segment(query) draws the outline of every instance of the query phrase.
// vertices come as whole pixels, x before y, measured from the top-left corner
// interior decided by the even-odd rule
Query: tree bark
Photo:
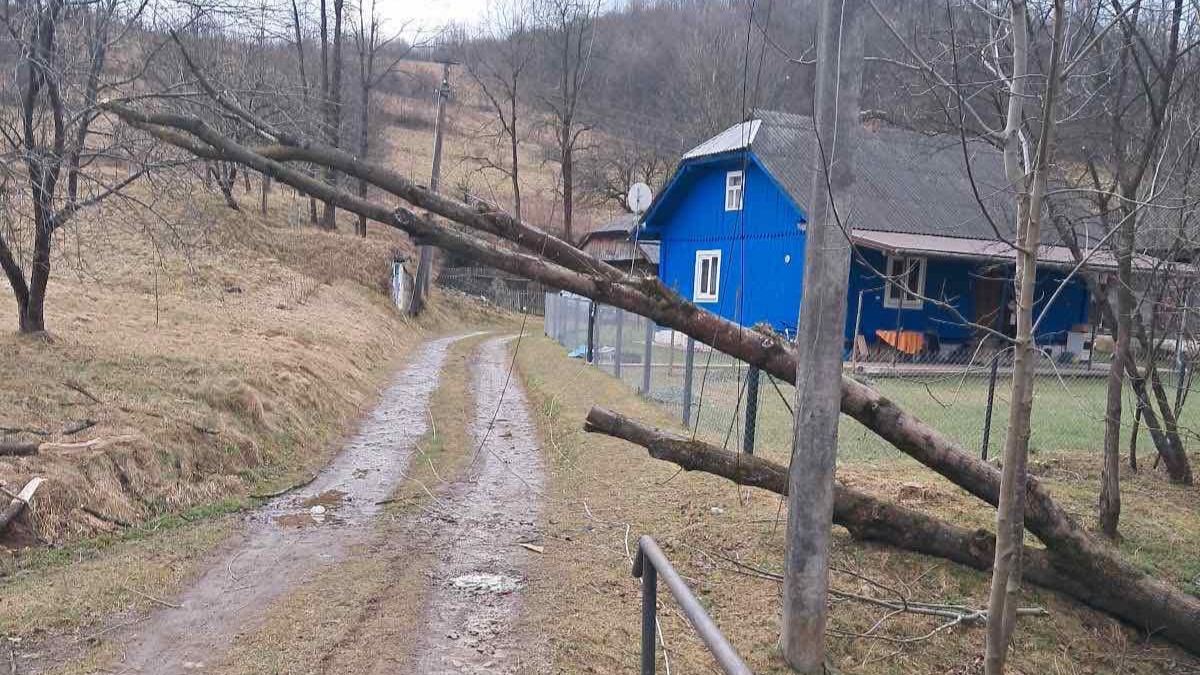
[[[1129,447],[1129,462],[1130,470],[1136,473],[1138,470],[1137,447],[1139,427],[1143,412],[1140,403],[1136,407],[1134,420],[1130,434]]]
[[[840,416],[838,403],[847,306],[846,301],[850,267],[850,247],[847,233],[854,220],[855,157],[860,133],[859,104],[863,71],[864,41],[862,0],[827,0],[822,4],[818,42],[814,163],[806,238],[803,293],[798,321],[795,400],[788,511],[781,642],[785,662],[800,673],[820,673],[824,671],[829,572],[830,525],[834,506],[834,477]]]
[[[1108,559],[1085,565],[1072,553],[1063,554],[1053,549],[1023,548],[1024,576],[1037,585],[1057,591],[1151,633],[1159,633],[1194,654],[1200,654],[1200,599],[1156,580],[1123,563],[1108,565],[1117,556],[1111,547],[1097,547],[1094,554]],[[846,528],[856,539],[890,545],[905,550],[946,559],[984,572],[993,568],[996,538],[984,529],[969,530],[890,503],[837,483],[834,488],[833,522]],[[726,478],[736,483],[786,495],[789,481],[787,468],[756,456],[737,453],[646,425],[621,414],[595,406],[587,415],[584,430],[616,437],[646,448],[652,457],[673,463],[684,469],[700,471]]]
[[[1118,235],[1118,279],[1116,283],[1117,307],[1116,342],[1113,361],[1110,366],[1107,382],[1104,452],[1099,501],[1099,522],[1101,532],[1110,539],[1117,540],[1121,506],[1120,483],[1120,461],[1119,457],[1123,386],[1125,364],[1131,358],[1132,324],[1134,305],[1132,290],[1124,280],[1132,280],[1132,258],[1134,242],[1133,220],[1127,218],[1122,221]]]

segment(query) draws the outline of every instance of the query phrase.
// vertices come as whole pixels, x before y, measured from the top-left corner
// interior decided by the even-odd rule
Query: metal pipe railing
[[[633,576],[642,578],[642,622],[641,675],[654,675],[656,662],[655,655],[657,583],[657,577],[661,576],[676,601],[722,670],[727,675],[752,675],[750,670],[719,630],[713,621],[673,567],[652,537],[641,536],[632,570]]]

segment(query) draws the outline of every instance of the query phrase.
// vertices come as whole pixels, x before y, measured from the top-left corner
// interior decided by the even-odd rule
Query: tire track
[[[508,380],[507,341],[512,338],[497,338],[484,343],[476,357],[474,436],[482,443],[469,478],[455,487],[445,499],[438,515],[440,563],[431,576],[432,587],[410,671],[424,675],[463,674],[504,674],[516,672],[522,648],[513,632],[525,581],[524,571],[538,554],[521,546],[537,542],[536,524],[540,509],[543,484],[543,465],[525,393],[516,376]]]

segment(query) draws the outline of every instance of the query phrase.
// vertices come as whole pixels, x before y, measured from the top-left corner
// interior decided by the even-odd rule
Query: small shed
[[[659,253],[659,241],[636,241],[638,219],[635,214],[624,214],[604,223],[584,235],[580,241],[579,248],[620,269],[644,276],[654,276],[658,273]]]

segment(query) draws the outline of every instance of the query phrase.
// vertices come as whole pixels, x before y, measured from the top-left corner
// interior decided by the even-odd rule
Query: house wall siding
[[[745,171],[745,192],[742,211],[725,211],[725,178],[727,171],[742,170],[742,159],[736,158],[688,165],[677,187],[687,194],[651,225],[662,234],[660,278],[684,298],[693,299],[696,252],[702,250],[721,250],[720,290],[717,302],[697,303],[727,318],[749,325],[765,322],[780,330],[794,330],[802,290],[804,235],[798,226],[802,218],[801,213],[770,176],[755,161],[748,161]]]
[[[940,307],[936,302],[925,301],[921,308],[891,308],[884,306],[884,281],[880,275],[886,273],[886,255],[879,251],[860,249],[861,259],[853,261],[849,286],[846,337],[852,340],[858,304],[858,295],[862,291],[863,299],[859,332],[872,344],[876,339],[876,331],[901,329],[922,332],[936,332],[944,343],[964,341],[974,332],[955,313],[972,320],[975,316],[975,292],[970,277],[976,267],[975,263],[935,258],[928,259],[924,295],[955,308]]]

